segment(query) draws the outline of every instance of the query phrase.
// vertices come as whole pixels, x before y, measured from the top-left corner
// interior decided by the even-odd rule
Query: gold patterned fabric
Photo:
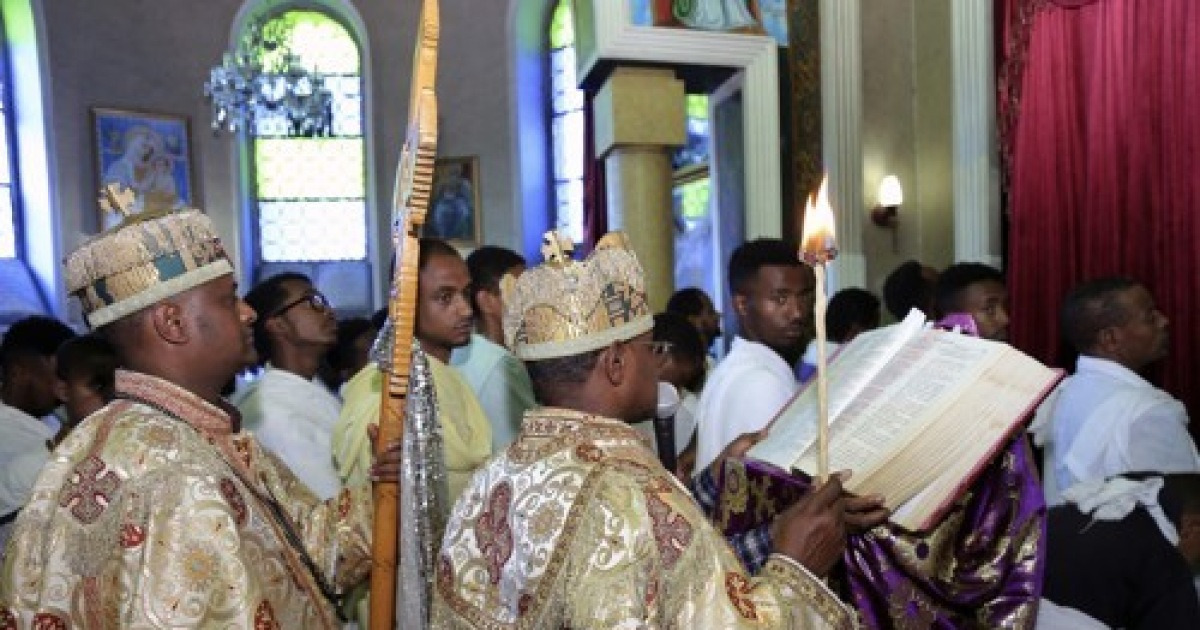
[[[638,432],[623,422],[549,407],[528,412],[519,439],[475,476],[451,514],[436,574],[433,625],[439,628],[735,628],[854,628],[854,615],[825,585],[792,560],[773,554],[758,576],[750,576],[673,475],[663,469]]]
[[[0,627],[71,628],[339,628],[333,606],[322,591],[343,590],[361,581],[369,569],[369,542],[372,505],[368,488],[346,489],[330,501],[319,502],[285,465],[262,449],[248,432],[233,433],[230,414],[163,380],[132,372],[117,373],[118,399],[83,422],[51,456],[16,524],[0,579]]]
[[[570,356],[602,348],[616,341],[627,340],[653,329],[653,318],[646,296],[643,271],[622,232],[611,232],[601,239],[588,259],[580,262],[569,259],[570,244],[552,231],[546,235],[543,250],[547,263],[521,274],[517,280],[508,275],[502,283],[505,308],[504,324],[506,344],[519,359],[530,361]]]
[[[130,216],[118,226],[90,240],[71,253],[65,262],[67,291],[79,298],[89,324],[94,328],[110,323],[159,301],[233,272],[233,268],[210,220],[199,210],[147,212]]]

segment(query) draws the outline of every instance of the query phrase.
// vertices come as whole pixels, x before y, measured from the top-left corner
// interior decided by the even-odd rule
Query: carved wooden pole
[[[406,404],[412,361],[412,341],[415,322],[419,251],[418,230],[424,222],[429,203],[437,141],[437,106],[435,83],[440,24],[437,0],[423,0],[414,58],[407,134],[398,165],[393,204],[392,231],[396,262],[389,302],[389,314],[394,327],[391,368],[384,374],[376,455],[403,437]],[[397,569],[401,560],[398,553],[399,485],[396,480],[380,480],[374,487],[375,506],[370,593],[370,630],[391,630],[395,622]]]

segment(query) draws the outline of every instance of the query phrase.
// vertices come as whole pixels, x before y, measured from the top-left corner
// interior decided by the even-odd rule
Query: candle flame
[[[800,258],[807,264],[813,265],[826,263],[834,259],[837,253],[835,235],[835,225],[832,208],[828,198],[828,175],[823,178],[815,199],[810,195],[806,201],[800,254]]]

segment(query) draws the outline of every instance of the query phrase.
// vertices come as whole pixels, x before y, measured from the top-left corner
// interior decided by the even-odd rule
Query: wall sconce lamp
[[[903,202],[903,192],[898,178],[894,175],[887,175],[881,180],[878,190],[878,205],[872,209],[870,214],[872,222],[879,227],[894,228],[898,220],[898,211]]]

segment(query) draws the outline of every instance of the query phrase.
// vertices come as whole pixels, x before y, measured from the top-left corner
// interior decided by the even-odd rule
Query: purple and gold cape
[[[1046,503],[1024,434],[1018,435],[988,464],[936,527],[921,533],[907,531],[890,523],[850,537],[845,555],[842,595],[854,604],[866,628],[1032,628],[1043,583]],[[749,460],[726,460],[720,482],[720,501],[716,516],[717,526],[727,534],[742,532],[766,521],[808,491],[809,483],[775,468]]]

